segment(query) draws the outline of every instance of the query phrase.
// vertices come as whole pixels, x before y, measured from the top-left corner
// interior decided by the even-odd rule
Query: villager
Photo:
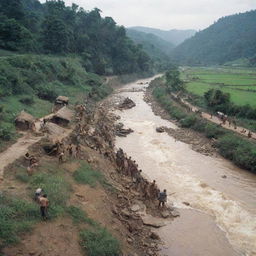
[[[251,138],[252,136],[252,134],[249,130],[248,134],[248,138]]]
[[[27,167],[27,172],[28,176],[32,176],[33,172],[33,168],[30,166]]]
[[[149,191],[150,193],[150,197],[152,200],[157,199],[158,193],[157,184],[156,186],[156,182],[154,179],[153,181],[150,185]]]
[[[37,158],[34,156],[30,156],[30,166],[33,167],[31,166],[36,166],[36,165],[38,162]]]
[[[241,133],[246,133],[246,130],[243,128],[241,131]]]
[[[59,156],[58,161],[59,159],[59,163],[63,163],[64,161],[64,153],[65,155],[64,151],[60,153]]]
[[[132,178],[135,176],[136,172],[138,172],[138,164],[137,166],[136,161],[134,161],[131,163],[130,174]]]
[[[141,173],[142,175],[142,170],[141,169],[135,173],[135,181],[136,189],[138,189],[141,184],[142,180],[142,176]]]
[[[68,152],[70,157],[72,157],[73,153],[73,148],[71,143],[70,143],[67,149]]]
[[[127,161],[128,163],[128,168],[126,170],[126,175],[129,176],[131,175],[131,173],[133,166],[133,162],[130,156]]]
[[[227,119],[229,127],[231,126],[232,120],[229,118]]]
[[[49,199],[48,201],[47,196],[45,193],[43,196],[39,197],[40,210],[42,219],[45,220],[47,219],[47,213],[49,205]]]
[[[124,155],[123,160],[123,166],[122,171],[124,175],[127,175],[128,173],[129,164],[128,163],[128,157],[127,159],[126,155]]]
[[[78,158],[80,157],[81,150],[81,146],[78,144],[75,149],[76,150],[75,153],[75,157]]]
[[[165,192],[167,192],[165,188],[164,191],[159,193],[159,194],[158,198],[159,202],[158,208],[163,207],[164,207],[166,202],[167,202],[167,193]]]
[[[41,188],[37,188],[35,192],[35,195],[34,200],[38,202],[39,202],[39,197],[43,196],[42,195],[43,189]]]
[[[144,198],[146,199],[150,199],[150,190],[149,192],[150,187],[149,182],[146,180],[144,180],[144,184],[143,188]]]
[[[234,129],[238,129],[237,128],[236,120],[233,120]]]

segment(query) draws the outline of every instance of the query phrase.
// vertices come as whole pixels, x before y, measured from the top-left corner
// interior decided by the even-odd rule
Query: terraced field
[[[205,92],[212,88],[217,88],[225,92],[230,93],[231,99],[235,104],[240,106],[248,104],[256,108],[256,68],[252,69],[224,68],[205,68],[183,68],[181,75],[182,79],[186,82],[186,89],[190,92],[196,95],[203,96]]]

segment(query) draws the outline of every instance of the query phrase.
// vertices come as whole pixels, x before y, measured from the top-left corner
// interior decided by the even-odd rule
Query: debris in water
[[[156,130],[158,133],[162,133],[165,132],[165,127],[161,126],[162,127],[157,127]]]
[[[131,99],[127,97],[123,102],[119,104],[119,109],[130,109],[136,106],[136,105]]]

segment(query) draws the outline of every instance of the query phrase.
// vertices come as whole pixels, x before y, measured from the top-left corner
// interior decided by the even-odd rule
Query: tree
[[[43,46],[46,51],[52,53],[60,53],[67,52],[68,50],[68,32],[64,22],[60,19],[57,17],[53,16],[49,16],[44,20],[43,27],[42,36],[43,42]]]
[[[229,93],[225,93],[220,90],[216,89],[209,89],[204,95],[205,98],[208,106],[211,107],[217,106],[220,105],[226,105],[230,103],[230,95]]]
[[[24,49],[27,50],[31,50],[32,48],[32,36],[30,32],[24,27],[18,23],[15,19],[9,19],[5,16],[4,15],[0,15],[0,47],[9,50],[11,50],[15,51]]]
[[[9,18],[12,18],[16,20],[21,21],[23,20],[25,14],[24,13],[23,6],[21,0],[1,0],[0,3],[0,13],[4,14],[5,15]]]
[[[176,67],[172,67],[169,71],[167,71],[165,75],[166,77],[166,83],[168,92],[175,91],[183,91],[184,89],[184,85],[182,81],[179,77],[181,75]]]

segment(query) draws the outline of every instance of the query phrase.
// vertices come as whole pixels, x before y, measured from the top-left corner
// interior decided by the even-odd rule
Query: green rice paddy
[[[248,104],[252,106],[252,107],[256,107],[256,69],[250,68],[245,69],[239,68],[218,68],[220,67],[212,68],[194,68],[188,67],[183,69],[181,73],[181,77],[186,83],[186,89],[193,94],[201,96],[210,89],[214,88],[219,89],[230,94],[231,100],[234,104],[241,106]]]

